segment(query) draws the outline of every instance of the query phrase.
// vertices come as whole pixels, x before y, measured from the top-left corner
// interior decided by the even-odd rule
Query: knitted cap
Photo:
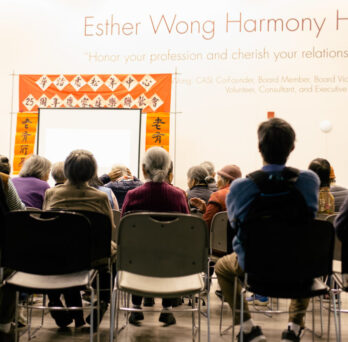
[[[239,178],[242,176],[241,172],[239,167],[235,165],[227,165],[217,172],[217,174],[233,181],[234,179]]]

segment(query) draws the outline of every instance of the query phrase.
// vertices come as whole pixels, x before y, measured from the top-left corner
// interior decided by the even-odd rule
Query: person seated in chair
[[[114,165],[110,173],[102,175],[99,179],[106,187],[111,189],[116,197],[118,202],[119,208],[122,208],[125,197],[128,191],[133,189],[144,184],[137,177],[133,176],[129,168],[123,165]]]
[[[113,228],[114,226],[112,211],[107,194],[96,189],[87,184],[95,176],[97,169],[97,164],[93,154],[85,150],[74,150],[69,154],[64,163],[64,173],[67,178],[65,183],[57,186],[46,191],[43,207],[44,210],[60,209],[61,210],[79,210],[97,212],[108,216]],[[50,311],[58,326],[65,327],[75,320],[75,326],[78,327],[85,324],[82,310],[66,311],[60,310]],[[110,300],[110,281],[109,274],[104,269],[100,269],[100,287],[109,291],[102,291],[100,297],[100,321],[106,311]],[[64,292],[65,301],[68,306],[82,306],[82,301],[80,293],[77,289]],[[49,294],[50,306],[63,306],[60,297],[60,293]],[[96,329],[100,322],[97,322],[97,315],[95,311],[94,316],[94,326]],[[87,323],[91,323],[89,315],[86,319]]]
[[[16,303],[16,294],[15,290],[7,285],[0,287],[0,341],[14,341],[14,332],[11,328],[11,324],[14,320]],[[4,224],[5,215],[10,211],[17,210],[25,210],[25,205],[21,201],[9,176],[5,173],[0,172],[0,227]],[[3,270],[3,275],[4,279],[12,273],[12,270],[5,268]]]
[[[128,212],[137,211],[169,212],[189,213],[187,202],[185,196],[181,190],[167,183],[166,180],[171,163],[169,155],[167,151],[160,147],[152,147],[145,154],[142,165],[142,170],[146,180],[145,184],[132,190],[128,191],[122,209],[122,217]],[[167,325],[176,324],[174,314],[161,312],[159,320]],[[135,325],[139,325],[139,321],[144,319],[143,312],[132,312],[129,318],[129,322]],[[142,297],[132,295],[132,303],[134,308],[141,308]],[[163,298],[162,303],[163,309],[168,309],[172,307],[173,303],[171,298]]]
[[[331,168],[329,163],[326,159],[320,158],[316,158],[311,162],[309,166],[309,170],[311,170],[317,174],[320,180],[319,203],[318,214],[327,214],[329,215],[335,213],[335,200],[333,195],[330,190],[330,172]]]
[[[236,235],[233,240],[233,248],[235,252],[219,259],[215,266],[215,271],[225,299],[233,309],[234,280],[236,276],[242,276],[244,272],[244,253],[243,242],[245,238],[243,231],[243,222],[246,218],[253,200],[260,194],[260,190],[256,184],[250,177],[233,180],[226,202],[228,215],[231,225],[236,231]],[[287,122],[278,118],[274,118],[260,124],[258,131],[258,138],[259,150],[263,159],[262,171],[270,174],[267,178],[280,176],[285,167],[288,156],[294,148],[295,132]],[[307,216],[314,217],[318,208],[319,177],[311,171],[300,171],[294,185],[302,197]],[[292,299],[290,305],[290,311],[288,328],[282,333],[281,342],[300,342],[300,335],[304,325],[305,312],[309,302],[308,298]],[[255,325],[251,317],[246,299],[244,297],[244,315],[241,319],[243,320],[243,342],[267,341],[260,327]],[[236,305],[236,309],[240,310],[240,285],[238,282]],[[240,323],[240,315],[236,314],[235,325]],[[294,313],[295,310],[304,310],[304,312]]]

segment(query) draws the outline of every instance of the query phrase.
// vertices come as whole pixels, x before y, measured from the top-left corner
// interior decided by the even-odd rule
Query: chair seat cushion
[[[175,297],[187,294],[197,293],[204,290],[204,283],[202,274],[195,274],[187,276],[163,278],[157,277],[151,277],[132,273],[125,271],[119,271],[117,274],[117,285],[120,290],[126,290],[134,294],[145,296],[149,295],[156,297]]]
[[[90,279],[92,279],[96,271],[94,270],[89,270],[72,273],[59,275],[43,275],[33,274],[22,272],[14,272],[6,281],[7,284],[17,287],[35,290],[45,291],[62,289],[74,287],[83,287],[87,285]]]

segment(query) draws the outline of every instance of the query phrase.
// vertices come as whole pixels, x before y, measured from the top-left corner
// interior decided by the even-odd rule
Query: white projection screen
[[[72,150],[79,149],[85,149],[91,151],[97,160],[98,166],[98,175],[109,172],[114,164],[120,164],[128,166],[133,174],[138,177],[139,171],[140,136],[141,118],[141,109],[101,109],[89,108],[85,109],[69,108],[63,108],[45,109],[41,108],[39,111],[39,118],[37,142],[37,153],[49,159],[52,163],[64,160]]]

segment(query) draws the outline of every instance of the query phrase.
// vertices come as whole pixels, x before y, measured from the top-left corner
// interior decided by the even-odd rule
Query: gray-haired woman
[[[213,190],[209,188],[209,183],[215,180],[208,174],[208,172],[205,167],[200,165],[198,166],[194,166],[189,169],[187,173],[187,178],[189,190],[187,192],[188,202],[192,198],[198,198],[202,199],[206,204],[208,202],[211,194],[212,194]]]
[[[181,190],[167,183],[167,178],[171,163],[170,157],[167,151],[159,147],[152,147],[146,153],[143,160],[142,168],[144,176],[147,181],[145,184],[127,192],[122,209],[122,216],[131,211],[139,211],[170,212],[189,213],[187,202],[185,196]],[[162,312],[158,320],[168,325],[175,324],[176,320],[172,313]],[[144,319],[143,312],[132,312],[129,318],[130,324],[138,325],[140,320]],[[132,303],[135,308],[140,308],[142,301],[142,297],[132,295]],[[164,298],[162,302],[163,309],[171,307],[173,303],[172,299]]]
[[[25,161],[22,167],[18,177],[12,179],[12,181],[22,202],[28,207],[32,207],[42,209],[43,202],[46,190],[50,187],[47,181],[49,177],[51,166],[51,162],[44,157],[37,155],[32,155]]]

